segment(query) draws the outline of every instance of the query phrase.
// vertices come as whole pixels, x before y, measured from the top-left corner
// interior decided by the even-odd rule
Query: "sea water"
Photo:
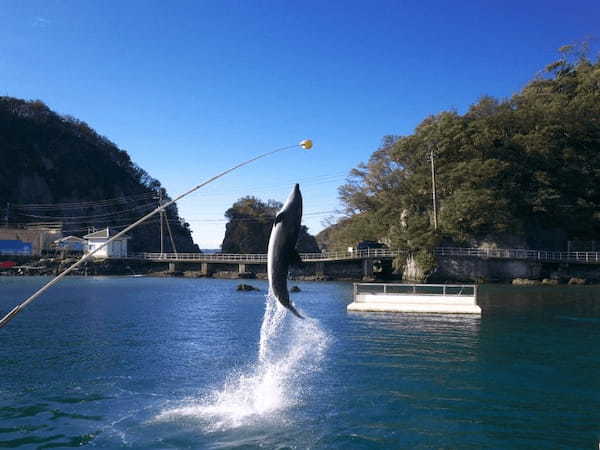
[[[233,280],[125,278],[67,278],[31,305],[0,331],[0,448],[42,448],[86,446],[112,448],[596,448],[600,437],[600,320],[594,308],[581,309],[600,299],[600,289],[593,287],[526,290],[495,286],[481,289],[484,296],[496,296],[495,305],[517,305],[483,317],[469,316],[346,313],[346,305],[352,301],[351,283],[297,283],[302,290],[291,298],[308,319],[300,320],[285,311],[267,293],[264,281],[250,281],[262,291],[237,292]],[[0,311],[5,312],[48,280],[40,278],[0,278]],[[535,305],[548,296],[557,297],[553,308],[523,308],[530,297]]]
[[[187,405],[164,410],[156,417],[156,421],[177,421],[180,417],[196,421],[210,431],[225,430],[281,421],[286,411],[301,404],[308,390],[312,386],[320,369],[321,361],[328,346],[329,338],[315,319],[300,320],[287,315],[287,310],[279,304],[270,293],[266,298],[265,311],[260,329],[257,359],[243,368],[232,368],[232,372],[228,375],[222,386],[197,399],[190,399]]]

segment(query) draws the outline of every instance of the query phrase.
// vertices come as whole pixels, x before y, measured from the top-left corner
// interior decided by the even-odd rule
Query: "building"
[[[68,236],[54,241],[54,246],[56,250],[66,253],[81,253],[85,252],[87,246],[87,242],[85,239],[75,236]]]
[[[131,238],[128,236],[122,236],[109,244],[109,245],[93,255],[94,258],[118,258],[127,257],[128,253],[127,246],[127,241]],[[118,233],[108,227],[105,229],[85,235],[84,238],[87,242],[86,247],[86,253],[92,252],[100,247],[117,234]]]
[[[13,239],[9,240],[0,239],[0,255],[21,255],[28,256],[32,255],[32,247],[31,243],[27,243],[20,240]]]
[[[50,250],[52,245],[55,240],[62,238],[62,225],[45,225],[31,224],[21,228],[0,228],[0,238],[2,253],[7,254],[17,254],[39,256],[44,252]]]

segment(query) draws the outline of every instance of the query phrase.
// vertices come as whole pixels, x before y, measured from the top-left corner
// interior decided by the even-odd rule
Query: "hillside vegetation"
[[[120,149],[106,138],[99,135],[84,122],[69,116],[62,116],[52,111],[41,101],[26,101],[9,97],[0,97],[0,209],[3,224],[15,226],[36,222],[63,222],[65,234],[84,235],[89,227],[103,228],[109,226],[121,229],[158,206],[157,195],[160,190],[168,198],[159,181],[152,178],[144,170],[133,163],[126,151]],[[131,233],[133,238],[130,244],[133,251],[155,251],[160,248],[158,219],[150,219],[149,223],[141,225]],[[197,247],[193,244],[189,227],[178,215],[177,208],[173,205],[168,210],[168,216],[178,251],[194,251]],[[172,251],[167,238],[165,251]]]
[[[500,100],[487,96],[481,98],[463,115],[447,110],[423,120],[409,136],[386,136],[380,148],[373,153],[368,162],[352,170],[346,184],[339,188],[340,197],[346,209],[346,217],[322,233],[329,246],[343,248],[363,239],[380,239],[393,246],[412,249],[425,249],[445,243],[449,245],[505,245],[536,248],[565,248],[567,239],[591,240],[600,237],[600,63],[588,57],[585,49],[564,47],[557,61],[510,99]],[[433,153],[435,164],[439,229],[434,229],[430,157]]]

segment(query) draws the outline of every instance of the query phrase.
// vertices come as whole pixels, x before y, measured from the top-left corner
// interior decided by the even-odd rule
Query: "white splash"
[[[214,391],[204,398],[191,402],[182,407],[163,411],[155,420],[171,420],[180,418],[197,419],[208,422],[209,431],[234,428],[265,420],[285,420],[283,411],[301,402],[311,375],[319,370],[319,365],[328,346],[329,339],[316,320],[308,318],[300,320],[288,313],[270,293],[266,299],[265,313],[261,327],[257,362],[247,370],[234,372],[227,379],[222,388]]]

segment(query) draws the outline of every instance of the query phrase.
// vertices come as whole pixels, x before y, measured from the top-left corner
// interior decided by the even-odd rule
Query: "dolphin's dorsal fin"
[[[298,266],[302,265],[302,261],[300,256],[296,249],[291,249],[289,253],[289,261],[290,265],[294,266]]]
[[[275,219],[274,224],[275,225],[283,220],[284,216],[284,212],[282,211],[281,211],[276,215]]]

